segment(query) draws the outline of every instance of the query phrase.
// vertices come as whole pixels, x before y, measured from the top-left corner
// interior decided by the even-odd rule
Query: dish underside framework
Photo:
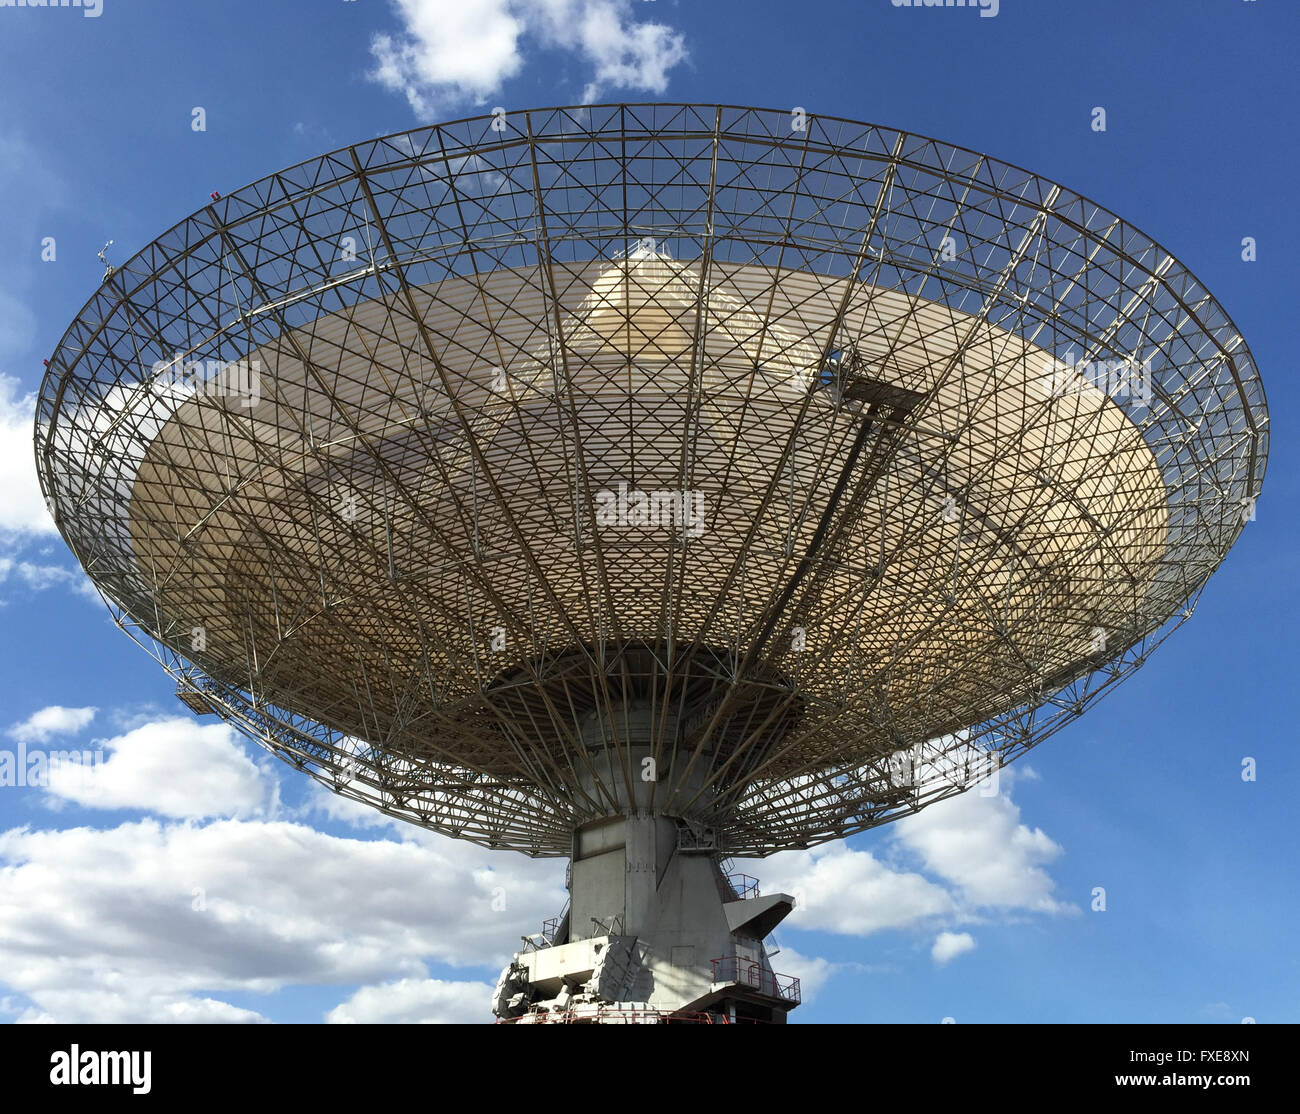
[[[673,820],[683,845],[753,857],[861,832],[971,786],[1060,728],[1133,670],[1185,616],[1247,521],[1264,474],[1268,424],[1260,378],[1240,334],[1206,289],[1166,251],[1111,213],[1058,185],[971,151],[882,127],[743,107],[625,104],[522,112],[421,129],[341,149],[214,200],[108,276],[52,355],[37,411],[37,465],[60,530],[122,623],[171,670],[192,709],[215,712],[335,790],[438,832],[535,855],[571,856],[577,831],[632,808]]]

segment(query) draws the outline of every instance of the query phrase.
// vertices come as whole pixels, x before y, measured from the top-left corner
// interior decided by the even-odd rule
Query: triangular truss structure
[[[737,855],[759,855],[868,829],[974,784],[1078,715],[1180,623],[1250,517],[1264,474],[1269,429],[1263,390],[1246,344],[1220,305],[1166,250],[1097,204],[1018,168],[919,136],[832,118],[717,105],[611,105],[496,114],[354,144],[216,199],[109,274],[50,359],[37,418],[37,466],[61,532],[124,625],[160,656],[192,709],[216,712],[338,791],[442,833],[539,855],[569,855],[574,829],[620,810],[635,783],[651,783],[644,806]]]

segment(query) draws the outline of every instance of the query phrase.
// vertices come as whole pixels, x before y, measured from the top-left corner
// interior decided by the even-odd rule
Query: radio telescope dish
[[[570,908],[502,973],[495,1011],[512,1020],[785,1016],[799,987],[771,970],[762,942],[793,902],[728,879],[721,861],[844,838],[966,789],[1063,726],[1134,669],[1182,620],[1252,514],[1266,466],[1266,398],[1246,343],[1221,306],[1171,254],[1118,217],[1066,188],[978,153],[895,130],[826,117],[718,105],[608,105],[495,114],[354,144],[215,199],[108,275],[49,360],[35,424],[38,471],[61,533],[125,627],[160,658],[193,711],[215,713],[336,791],[429,829],[491,847],[572,859]]]

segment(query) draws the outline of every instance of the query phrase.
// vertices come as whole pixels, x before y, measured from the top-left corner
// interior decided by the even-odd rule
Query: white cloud
[[[431,116],[440,102],[481,101],[520,69],[523,60],[517,48],[522,26],[512,12],[509,0],[394,0],[404,29],[397,37],[379,33],[372,39],[371,50],[378,66],[371,76],[386,88],[404,93],[415,112],[422,118]]]
[[[57,988],[42,993],[43,1008],[30,1008],[15,1018],[16,1023],[56,1023],[72,1017],[96,1024],[130,1024],[154,1022],[176,1024],[265,1023],[269,1020],[259,1013],[212,998],[174,994],[147,989],[140,993],[123,993],[119,990],[103,991]]]
[[[636,89],[662,94],[667,88],[668,72],[687,57],[683,36],[666,25],[638,18],[635,0],[393,0],[403,27],[397,35],[377,34],[370,45],[376,66],[370,77],[392,91],[403,93],[418,116],[427,119],[457,103],[483,103],[524,67],[526,49],[544,48],[574,55],[586,65],[591,75],[582,94],[585,103],[595,99],[603,89]]]
[[[96,604],[102,603],[101,598],[88,577],[80,569],[40,564],[24,560],[16,560],[10,557],[0,557],[0,584],[15,579],[32,591],[44,591],[57,586],[67,587],[74,593]]]
[[[1000,792],[982,797],[977,789],[943,801],[890,825],[889,862],[839,842],[806,851],[779,853],[764,862],[761,881],[765,892],[780,890],[795,895],[797,905],[788,922],[792,927],[866,936],[887,929],[927,930],[938,922],[959,923],[985,919],[993,912],[1025,911],[1052,914],[1072,913],[1078,909],[1053,897],[1055,883],[1046,869],[1063,850],[1041,830],[1020,823],[1020,809],[1009,796],[1015,777],[1011,770],[1000,771]],[[922,872],[891,863],[894,858],[919,865]]]
[[[781,974],[797,977],[800,981],[801,1001],[805,1003],[814,998],[825,983],[839,967],[824,958],[805,956],[790,947],[782,947],[779,954],[771,960],[774,970]]]
[[[563,906],[562,864],[491,851],[405,825],[393,825],[401,839],[342,839],[297,823],[273,820],[275,778],[248,759],[231,728],[177,718],[140,723],[104,744],[109,757],[85,796],[55,782],[52,792],[91,804],[149,809],[185,822],[146,820],[109,829],[15,830],[0,834],[0,981],[13,993],[4,1010],[24,1021],[261,1021],[262,1013],[222,1001],[222,992],[267,993],[293,985],[361,986],[325,1016],[330,1022],[489,1021],[489,983],[429,978],[428,962],[492,969],[506,961],[514,941]],[[841,844],[775,856],[763,864],[763,890],[793,892],[799,901],[791,925],[857,935],[907,927],[937,932],[930,955],[940,965],[976,946],[971,935],[947,929],[1007,908],[1061,912],[1044,867],[1061,849],[1041,832],[1021,824],[1003,772],[1003,797],[966,794],[892,827],[889,862]],[[843,966],[785,948],[775,961],[776,970],[799,977],[807,999]],[[87,709],[45,709],[10,730],[56,731],[86,719]],[[348,823],[367,824],[375,814],[322,794],[309,806]],[[891,861],[912,855],[942,883]],[[255,819],[196,822],[223,810]]]
[[[393,817],[357,800],[329,790],[320,783],[312,780],[307,790],[307,804],[306,813],[319,813],[334,821],[359,829],[371,829],[385,827],[395,828],[404,836],[414,835],[419,829],[407,825]]]
[[[43,742],[56,735],[76,734],[91,723],[97,711],[95,707],[67,707],[55,705],[46,707],[34,713],[25,720],[8,728],[8,736],[22,742]]]
[[[785,892],[794,895],[797,904],[787,923],[800,929],[821,929],[844,934],[866,935],[888,929],[907,928],[929,918],[955,915],[958,905],[944,888],[917,873],[895,871],[867,852],[854,850],[839,842],[808,851],[784,852],[769,858],[762,867],[762,892]]]
[[[898,822],[897,838],[901,845],[916,853],[929,871],[949,881],[963,903],[976,906],[1021,909],[1045,913],[1063,913],[1071,908],[1052,897],[1055,884],[1045,868],[1062,854],[1062,848],[1041,830],[1020,823],[1020,809],[1007,795],[1012,781],[1011,772],[1004,769],[1000,775],[1003,792],[986,798],[973,791],[957,796]]]
[[[0,494],[0,532],[21,536],[30,535],[49,535],[57,532],[40,491],[35,465],[33,442],[36,398],[33,393],[22,394],[19,380],[0,373]],[[3,312],[0,306],[0,331],[3,331]]]
[[[486,983],[446,981],[434,979],[407,978],[358,990],[353,996],[327,1013],[325,1019],[328,1023],[403,1024],[430,1023],[467,1024],[491,1021],[491,997],[494,988]]]
[[[976,940],[968,933],[954,933],[945,931],[940,933],[936,938],[931,950],[931,956],[936,964],[944,965],[960,955],[973,950],[976,946]]]
[[[341,839],[298,824],[258,821],[165,824],[146,820],[109,829],[10,830],[0,837],[0,981],[32,1003],[29,1021],[45,1015],[58,1022],[175,1020],[178,1013],[229,1013],[222,1020],[257,1020],[220,1001],[221,992],[265,993],[293,985],[369,985],[395,979],[427,979],[426,961],[496,968],[508,960],[511,944],[563,905],[562,865],[484,849],[439,836],[415,842]]]
[[[586,104],[597,99],[606,88],[643,90],[662,94],[667,88],[669,71],[685,59],[687,54],[683,37],[667,25],[632,21],[632,0],[540,0],[545,13],[544,37],[565,49],[576,52],[593,67],[594,77],[584,90],[583,99]]]
[[[102,743],[107,759],[87,765],[53,764],[49,774],[50,794],[87,807],[103,809],[139,809],[174,818],[262,816],[274,812],[276,781],[265,775],[247,756],[234,729],[225,724],[202,725],[181,716],[148,723]]]

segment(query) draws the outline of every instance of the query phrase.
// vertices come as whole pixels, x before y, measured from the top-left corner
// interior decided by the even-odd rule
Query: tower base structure
[[[688,847],[696,841],[692,829],[667,817],[628,815],[576,832],[568,908],[539,934],[528,938],[501,975],[494,996],[494,1012],[500,1020],[518,1023],[729,1023],[742,1021],[781,1023],[800,1000],[799,979],[774,972],[765,939],[793,908],[794,898],[784,893],[760,895],[753,879],[727,872],[716,851]]]
[[[673,790],[693,784],[687,773],[667,768],[656,781],[614,776],[616,766],[639,772],[649,764],[657,732],[678,730],[672,713],[630,700],[611,717],[592,712],[577,725],[593,779],[604,771],[603,783],[626,786],[614,803],[617,813],[584,824],[574,831],[566,910],[525,943],[502,973],[494,995],[494,1012],[500,1020],[522,1023],[567,1022],[648,1023],[690,1021],[721,1023],[748,1021],[782,1023],[800,1000],[799,979],[774,972],[766,939],[794,907],[794,898],[784,893],[761,895],[754,879],[731,873],[713,829],[656,806],[656,798],[673,800]]]

